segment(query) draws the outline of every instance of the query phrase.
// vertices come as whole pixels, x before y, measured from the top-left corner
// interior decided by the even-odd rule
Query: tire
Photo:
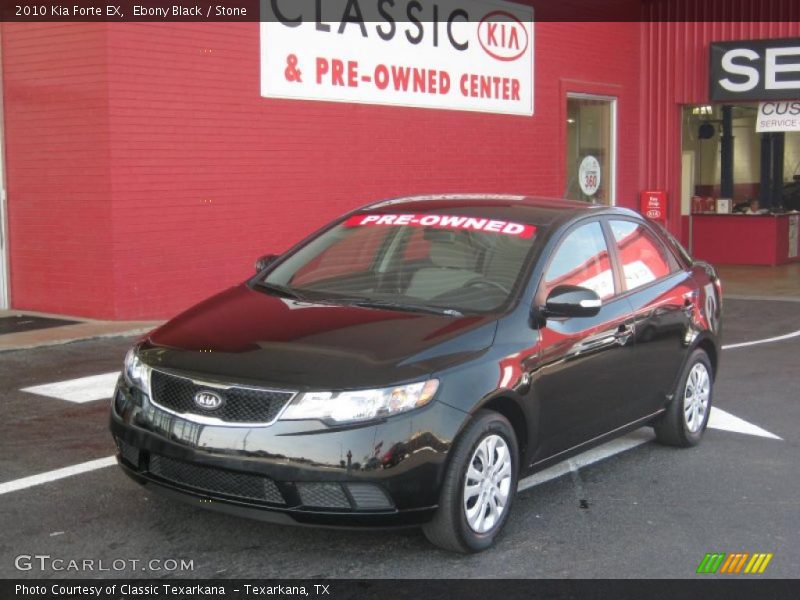
[[[690,356],[681,375],[675,394],[666,411],[654,424],[657,441],[665,445],[680,447],[691,447],[699,443],[706,428],[712,404],[713,394],[713,370],[707,354],[702,349],[696,349]]]
[[[504,416],[492,411],[484,410],[477,413],[465,429],[451,450],[452,454],[440,495],[439,507],[432,521],[423,526],[423,531],[430,542],[444,549],[464,553],[472,553],[484,550],[491,546],[507,521],[516,492],[519,460],[517,440],[512,427]],[[476,474],[483,476],[484,471],[489,474],[485,479],[475,479]],[[465,486],[470,483],[470,494]],[[480,507],[484,507],[482,520]],[[506,494],[503,501],[503,490]]]

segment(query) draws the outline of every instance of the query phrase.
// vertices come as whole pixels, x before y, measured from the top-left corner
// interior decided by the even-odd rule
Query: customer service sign
[[[261,41],[261,95],[268,98],[327,101],[472,111],[531,116],[534,112],[534,28],[532,7],[497,0],[262,0]]]

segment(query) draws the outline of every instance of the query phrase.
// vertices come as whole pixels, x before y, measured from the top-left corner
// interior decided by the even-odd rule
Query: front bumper
[[[151,403],[147,395],[128,387],[121,377],[112,402],[110,427],[118,448],[118,461],[126,475],[158,492],[210,509],[279,523],[350,527],[382,527],[420,524],[430,519],[437,507],[439,492],[446,467],[446,455],[467,414],[435,401],[422,409],[373,423],[344,427],[331,427],[316,421],[279,421],[265,427],[230,427],[200,423],[165,411]]]

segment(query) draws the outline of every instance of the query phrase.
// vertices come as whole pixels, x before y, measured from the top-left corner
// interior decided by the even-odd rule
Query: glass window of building
[[[601,204],[613,205],[615,201],[615,172],[616,102],[613,98],[578,94],[570,94],[567,99],[567,115],[566,198]]]

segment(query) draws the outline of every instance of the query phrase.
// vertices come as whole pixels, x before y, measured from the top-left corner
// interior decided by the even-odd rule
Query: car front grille
[[[154,404],[180,414],[210,417],[232,424],[241,423],[268,424],[273,422],[293,396],[293,392],[239,387],[220,389],[210,386],[205,386],[190,379],[154,370],[151,374],[151,391]],[[224,400],[222,405],[214,410],[204,410],[196,405],[194,399],[196,394],[202,391],[212,392]]]
[[[239,472],[193,464],[156,454],[151,454],[149,464],[149,472],[156,477],[191,489],[200,492],[218,495],[284,505],[285,501],[275,482],[270,478],[254,474]]]

